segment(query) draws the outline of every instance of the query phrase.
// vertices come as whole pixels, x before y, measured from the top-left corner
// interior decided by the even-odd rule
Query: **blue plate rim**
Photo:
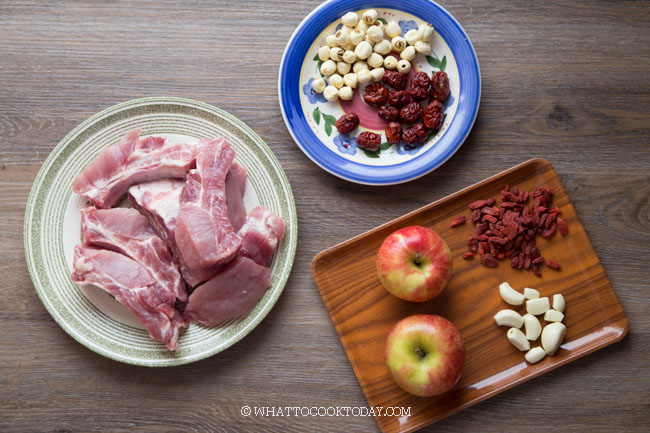
[[[328,0],[310,12],[299,24],[287,43],[282,57],[278,75],[278,92],[281,112],[286,125],[294,141],[310,160],[327,172],[342,179],[359,184],[372,185],[392,185],[407,182],[426,175],[439,167],[455,154],[465,141],[472,129],[478,114],[482,90],[480,69],[477,56],[471,41],[456,19],[443,7],[431,0],[408,0],[396,5],[386,0],[364,1]],[[327,150],[325,158],[315,156],[299,138],[290,120],[287,111],[291,108],[290,95],[300,97],[299,85],[283,89],[283,79],[290,68],[288,62],[289,51],[294,45],[297,37],[306,31],[306,26],[319,15],[327,11],[331,12],[340,8],[347,10],[363,10],[371,7],[400,10],[418,17],[422,16],[422,8],[432,8],[433,13],[440,12],[449,22],[453,31],[458,31],[460,45],[451,52],[458,58],[458,48],[464,48],[470,59],[468,65],[469,71],[475,73],[475,84],[463,92],[463,80],[461,82],[457,113],[449,129],[456,123],[462,132],[455,131],[456,136],[448,139],[451,143],[442,156],[431,157],[432,149],[442,142],[442,138],[432,147],[409,161],[387,166],[373,166],[350,161],[335,153]],[[398,167],[403,168],[410,165],[417,165],[417,171],[406,170],[388,175],[382,173]],[[324,146],[312,130],[308,130],[311,135],[306,137],[315,146]],[[464,97],[474,98],[476,103],[463,107],[459,106]],[[300,61],[294,68],[300,73],[306,53],[299,56]],[[314,42],[312,38],[301,43],[309,47]],[[449,45],[448,37],[443,39]],[[351,171],[348,167],[353,167],[356,171]],[[328,20],[325,26],[332,23]],[[458,62],[460,76],[460,66]]]

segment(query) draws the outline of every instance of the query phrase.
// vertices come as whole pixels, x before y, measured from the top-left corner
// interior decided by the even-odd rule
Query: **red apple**
[[[399,298],[410,301],[419,302],[428,301],[441,293],[450,278],[453,264],[450,249],[441,237],[431,229],[420,226],[409,226],[396,231],[387,237],[380,247],[377,256],[377,267],[379,278],[387,291]]]
[[[423,314],[410,316],[402,320],[395,325],[387,338],[385,350],[386,363],[392,377],[401,388],[414,395],[425,397],[441,394],[449,390],[458,382],[463,370],[466,350],[459,332],[452,322],[438,315]]]

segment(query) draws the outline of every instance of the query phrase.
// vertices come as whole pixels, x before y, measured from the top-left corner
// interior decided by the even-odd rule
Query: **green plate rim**
[[[162,367],[188,364],[210,357],[228,348],[242,339],[258,326],[272,309],[283,291],[292,269],[297,246],[298,228],[297,212],[291,186],[285,172],[276,156],[266,142],[246,124],[228,112],[206,103],[186,98],[161,96],[132,99],[109,107],[91,116],[72,129],[52,150],[40,168],[33,182],[26,204],[23,231],[23,241],[28,271],[36,292],[49,314],[67,334],[84,346],[96,353],[111,359],[128,364],[152,367]],[[44,179],[50,171],[52,163],[59,157],[59,153],[80,133],[85,132],[109,115],[138,106],[150,106],[153,105],[179,105],[205,112],[210,115],[220,117],[229,122],[246,134],[266,153],[273,165],[281,183],[286,188],[288,201],[286,204],[289,215],[290,236],[285,236],[283,243],[287,243],[286,254],[287,268],[278,281],[275,290],[265,306],[265,311],[250,322],[244,331],[213,351],[206,351],[198,356],[187,358],[165,358],[161,360],[136,359],[120,355],[92,344],[81,335],[77,334],[67,322],[61,320],[46,300],[44,290],[38,283],[35,252],[31,247],[30,225],[34,219],[36,203],[39,192],[49,190],[48,186],[43,184]]]

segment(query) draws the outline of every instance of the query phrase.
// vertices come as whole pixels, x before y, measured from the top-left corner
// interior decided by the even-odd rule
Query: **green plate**
[[[188,363],[208,357],[224,350],[241,339],[257,326],[271,309],[280,295],[289,276],[295,254],[298,230],[297,215],[290,185],[282,168],[270,149],[258,135],[234,116],[207,104],[180,98],[157,97],[132,100],[107,109],[86,120],[67,135],[55,148],[44,163],[35,180],[27,204],[24,227],[24,237],[26,260],[35,289],[44,305],[58,324],[77,341],[101,355],[126,363],[147,366],[170,366]],[[70,280],[74,246],[80,242],[80,209],[87,204],[82,197],[72,192],[72,179],[105,147],[115,144],[129,130],[142,127],[142,135],[160,135],[172,140],[194,140],[205,137],[221,136],[227,139],[236,151],[236,160],[249,172],[244,200],[247,210],[257,205],[264,206],[282,217],[286,225],[285,235],[271,263],[272,285],[261,300],[249,314],[213,328],[192,324],[180,338],[178,352],[169,352],[163,344],[153,340],[132,313],[99,288],[92,287],[80,289]]]

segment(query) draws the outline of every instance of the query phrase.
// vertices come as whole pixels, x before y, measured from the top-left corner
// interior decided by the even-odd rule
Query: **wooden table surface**
[[[333,177],[314,165],[294,144],[282,120],[277,97],[277,73],[284,46],[297,25],[319,2],[314,0],[193,2],[164,3],[157,1],[64,2],[4,1],[0,5],[0,256],[0,324],[0,430],[4,432],[341,431],[376,431],[373,417],[241,416],[241,406],[297,407],[366,406],[366,402],[310,274],[310,262],[317,252],[535,156],[554,163],[630,320],[630,332],[624,340],[445,419],[424,431],[480,432],[525,431],[646,431],[650,400],[650,271],[650,3],[601,0],[539,2],[470,0],[465,2],[440,1],[466,29],[480,60],[483,88],[479,116],[465,144],[443,167],[416,181],[392,187],[359,186]],[[267,318],[245,339],[221,354],[193,364],[161,369],[130,366],[101,357],[74,341],[52,320],[35,293],[24,260],[22,230],[25,205],[33,179],[49,152],[74,126],[100,110],[129,99],[157,95],[188,97],[213,104],[241,118],[269,144],[282,164],[293,187],[299,218],[299,243],[293,271],[282,296]]]

